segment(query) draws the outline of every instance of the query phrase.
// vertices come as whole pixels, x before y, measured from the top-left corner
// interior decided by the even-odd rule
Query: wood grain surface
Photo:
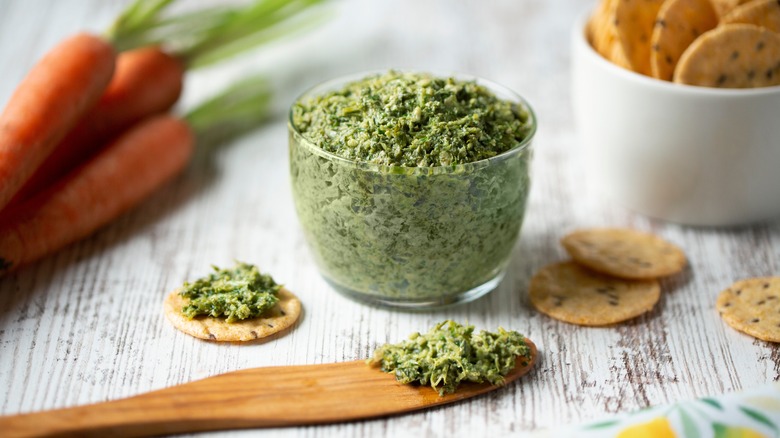
[[[380,344],[405,338],[411,331],[422,331],[447,317],[492,330],[499,326],[519,330],[537,343],[541,356],[534,373],[505,388],[475,399],[406,416],[344,424],[243,432],[217,432],[214,436],[392,437],[397,436],[499,436],[593,419],[646,406],[759,386],[780,379],[780,347],[738,333],[722,322],[713,307],[718,293],[739,278],[780,274],[780,222],[735,229],[705,229],[676,226],[636,215],[599,198],[590,185],[570,111],[569,40],[574,19],[593,3],[587,0],[415,1],[336,1],[331,19],[312,33],[278,43],[230,67],[194,73],[188,80],[182,110],[246,73],[266,72],[276,86],[274,117],[251,135],[218,146],[203,142],[187,172],[138,208],[86,240],[0,281],[0,414],[11,414],[112,400],[249,367],[329,363],[366,358]],[[526,220],[506,278],[497,290],[472,304],[431,312],[409,313],[368,307],[340,297],[320,278],[297,223],[289,185],[285,112],[295,95],[318,82],[343,74],[391,67],[463,72],[494,80],[526,96],[537,112],[541,125],[534,144],[533,186]],[[568,231],[584,226],[631,226],[656,233],[683,247],[691,263],[685,274],[663,282],[663,296],[654,311],[631,322],[610,328],[585,328],[560,323],[532,310],[526,292],[532,273],[565,255],[557,240]],[[229,264],[235,259],[256,263],[300,297],[305,308],[302,323],[288,335],[260,344],[236,345],[204,342],[175,331],[161,314],[164,295],[184,281],[205,274],[211,264]],[[96,0],[2,0],[0,4],[0,102],[3,106],[31,64],[59,39],[80,29],[103,30],[125,2]]]

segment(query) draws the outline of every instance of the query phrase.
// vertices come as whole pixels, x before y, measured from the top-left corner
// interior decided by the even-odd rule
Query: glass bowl
[[[305,138],[294,125],[291,109],[288,124],[291,181],[296,210],[307,241],[322,276],[339,292],[348,297],[373,304],[410,308],[436,307],[473,300],[493,290],[501,281],[520,230],[530,187],[529,167],[532,154],[531,143],[536,130],[536,117],[528,103],[510,90],[485,80],[461,75],[447,75],[462,80],[473,80],[491,90],[497,97],[518,103],[528,112],[530,127],[528,137],[512,149],[489,159],[459,165],[432,167],[399,167],[349,160],[325,151]],[[296,102],[334,90],[372,74],[364,73],[333,80],[314,87],[299,97]]]

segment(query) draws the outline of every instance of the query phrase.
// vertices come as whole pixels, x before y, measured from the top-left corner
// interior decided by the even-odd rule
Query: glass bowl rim
[[[477,168],[486,167],[509,158],[529,149],[537,131],[538,123],[536,114],[527,100],[509,88],[489,80],[477,76],[455,72],[444,73],[435,71],[423,71],[399,69],[389,69],[387,70],[373,70],[343,75],[317,84],[307,89],[297,96],[290,107],[287,124],[289,131],[297,142],[303,145],[311,152],[321,157],[347,166],[389,174],[423,174],[456,173]],[[408,167],[382,164],[345,158],[324,150],[305,137],[298,129],[293,122],[293,108],[296,103],[309,96],[314,96],[333,89],[338,85],[342,85],[371,76],[386,73],[390,71],[405,73],[418,73],[429,74],[437,78],[453,78],[461,80],[473,81],[488,88],[492,93],[498,91],[501,95],[510,96],[512,102],[521,104],[528,113],[531,126],[527,136],[514,147],[495,156],[480,160],[461,164],[423,167]]]

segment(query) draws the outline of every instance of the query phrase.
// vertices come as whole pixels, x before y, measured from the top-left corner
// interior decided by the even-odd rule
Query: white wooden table
[[[780,378],[780,347],[742,335],[723,324],[714,308],[715,296],[735,279],[780,273],[780,223],[737,229],[695,229],[649,220],[603,201],[590,190],[570,112],[568,41],[573,20],[592,0],[458,1],[449,0],[340,1],[332,21],[308,35],[281,43],[233,67],[190,75],[183,108],[249,71],[267,71],[277,85],[275,116],[254,133],[217,149],[200,150],[187,172],[133,211],[95,235],[0,281],[0,415],[116,399],[232,370],[258,366],[319,363],[366,358],[380,343],[398,341],[447,317],[492,330],[501,325],[522,332],[538,343],[543,355],[535,371],[520,382],[477,399],[412,415],[356,423],[257,432],[220,432],[214,436],[481,436],[511,434],[597,418],[646,406],[758,386]],[[297,92],[326,79],[351,72],[392,67],[465,72],[503,83],[527,97],[537,111],[541,126],[535,143],[534,184],[524,228],[514,251],[509,275],[496,291],[474,303],[435,312],[407,313],[367,307],[339,296],[319,277],[296,220],[289,186],[285,110]],[[663,284],[665,292],[654,312],[614,328],[583,328],[558,322],[531,310],[526,290],[533,271],[565,256],[557,240],[570,229],[602,225],[628,226],[653,231],[683,246],[690,259],[690,270]],[[300,325],[288,335],[268,343],[241,346],[202,342],[176,331],[163,317],[161,301],[168,290],[207,272],[210,264],[229,264],[235,259],[256,263],[301,296],[306,312]],[[0,101],[2,105],[32,63],[61,37],[81,29],[104,29],[124,2],[97,0],[1,0],[0,5]]]

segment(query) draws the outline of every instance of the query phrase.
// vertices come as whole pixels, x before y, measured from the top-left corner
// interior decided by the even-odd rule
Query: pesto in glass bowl
[[[481,79],[392,72],[346,77],[325,83],[306,92],[292,105],[289,122],[290,168],[295,206],[306,238],[322,275],[336,290],[352,298],[376,304],[415,308],[439,306],[472,300],[494,289],[502,278],[521,226],[530,185],[531,141],[536,130],[536,119],[529,105],[512,91]]]

